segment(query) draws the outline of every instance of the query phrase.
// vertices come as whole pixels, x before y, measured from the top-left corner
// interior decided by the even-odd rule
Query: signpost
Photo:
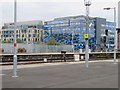
[[[87,68],[88,66],[88,62],[89,54],[88,51],[89,53],[88,49],[89,49],[88,45],[89,41],[88,43],[89,33],[89,25],[90,27],[89,18],[89,6],[91,5],[91,1],[89,0],[84,0],[84,3],[86,7],[86,34],[84,34],[84,39],[86,40],[85,47],[85,62]]]
[[[16,40],[16,32],[17,24],[16,20],[17,16],[16,18],[17,14],[16,16],[17,8],[16,10],[17,6],[16,0],[14,0],[14,54],[13,59],[14,57],[13,64],[13,76],[11,77],[18,77],[17,74],[17,54],[16,49],[17,45]]]

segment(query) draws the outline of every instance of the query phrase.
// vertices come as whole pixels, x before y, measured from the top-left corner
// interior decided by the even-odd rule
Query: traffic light
[[[105,35],[109,36],[108,35],[108,30],[105,30]]]

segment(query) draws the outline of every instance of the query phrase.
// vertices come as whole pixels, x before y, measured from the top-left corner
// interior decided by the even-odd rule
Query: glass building
[[[108,48],[114,48],[114,23],[110,22],[106,22],[106,30],[108,30],[107,40],[107,44],[106,42]]]
[[[74,49],[84,49],[85,47],[85,42],[84,35],[86,32],[86,17],[82,15],[80,16],[75,16],[67,17],[57,18],[53,19],[55,20],[49,21],[44,22],[44,42],[47,43],[51,37],[54,37],[56,41],[66,45],[74,45]],[[91,17],[90,18],[89,24],[90,22],[89,29],[89,48],[94,51],[96,49],[102,48],[105,47],[109,48],[113,48],[112,46],[114,43],[114,23],[112,22],[107,22],[106,19],[102,18],[94,17],[95,18]],[[111,45],[108,45],[109,44]]]

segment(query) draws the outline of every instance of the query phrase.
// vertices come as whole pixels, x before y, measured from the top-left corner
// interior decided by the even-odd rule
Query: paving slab
[[[12,69],[3,69],[2,82],[2,87],[5,88],[118,88],[118,64],[113,64],[113,61],[99,61],[97,62],[93,62],[89,63],[89,67],[87,68],[86,69],[84,61],[83,63],[76,62],[72,63],[57,63],[40,66],[39,65],[32,67],[32,63],[31,65],[31,69],[30,66],[26,68],[25,66],[21,68],[18,69],[18,76],[17,78],[13,78],[12,75]]]

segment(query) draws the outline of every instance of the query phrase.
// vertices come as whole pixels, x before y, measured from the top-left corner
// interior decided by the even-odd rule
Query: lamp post
[[[16,34],[17,22],[16,23],[17,17],[16,18],[17,14],[16,16],[17,9],[15,8],[17,8],[17,4],[16,0],[14,0],[14,54],[13,59],[14,57],[13,66],[13,76],[11,77],[17,77],[17,58],[16,45],[17,47],[16,38]]]
[[[84,34],[84,37],[86,41],[85,50],[85,64],[87,68],[88,66],[88,55],[89,57],[88,52],[88,48],[89,50],[88,46],[89,32],[89,6],[91,5],[91,1],[89,0],[84,0],[84,4],[86,7],[86,34]]]
[[[104,10],[109,10],[113,9],[114,11],[114,64],[116,64],[116,53],[117,45],[117,41],[116,38],[117,40],[116,35],[117,37],[116,32],[116,7],[112,8],[107,7],[109,8],[104,8]]]

